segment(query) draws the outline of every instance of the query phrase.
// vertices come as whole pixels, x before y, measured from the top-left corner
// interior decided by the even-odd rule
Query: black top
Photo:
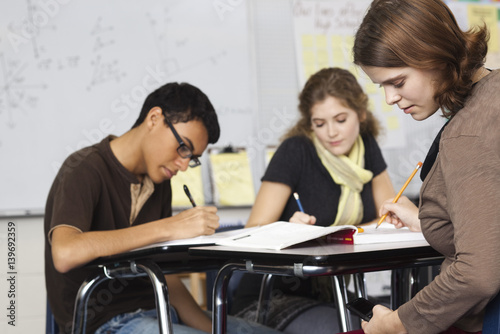
[[[291,187],[292,191],[298,193],[305,212],[316,217],[317,221],[316,225],[323,226],[330,226],[335,220],[338,209],[338,203],[341,192],[341,187],[333,181],[329,173],[322,163],[311,140],[305,137],[297,136],[285,140],[278,148],[268,166],[262,181],[269,181],[282,183]],[[377,143],[372,135],[362,137],[365,148],[365,169],[373,171],[373,178],[385,170],[387,166]],[[364,209],[362,223],[370,221],[377,218],[377,211],[374,203],[372,189],[372,181],[364,185],[361,195]],[[287,221],[299,209],[293,195],[291,195],[279,220]]]
[[[322,163],[311,140],[305,137],[297,136],[285,140],[277,150],[269,164],[262,181],[280,182],[291,187],[292,192],[298,192],[304,211],[308,214],[314,215],[317,219],[316,225],[323,226],[330,226],[335,220],[338,209],[338,203],[341,192],[341,187],[333,181],[329,173]],[[232,303],[231,314],[236,314],[245,310],[249,305],[257,300],[263,276],[254,274],[244,274],[241,278]],[[305,296],[315,299],[319,297],[318,292],[313,292],[311,280],[300,280],[296,277],[278,277],[273,284],[273,292],[297,296]],[[385,171],[387,166],[377,143],[372,135],[362,137],[365,148],[365,169],[372,171],[374,177]],[[372,191],[372,181],[364,185],[361,195],[364,209],[363,223],[378,218]],[[293,195],[291,195],[279,220],[287,221],[299,209]]]

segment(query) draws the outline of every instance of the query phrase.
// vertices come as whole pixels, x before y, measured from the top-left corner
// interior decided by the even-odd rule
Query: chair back
[[[49,304],[48,300],[47,299],[46,316],[46,334],[57,334],[59,333],[59,329],[57,323],[56,323]]]
[[[496,334],[500,333],[500,292],[494,299],[490,301],[486,308],[485,314],[483,322],[483,327],[482,334]]]

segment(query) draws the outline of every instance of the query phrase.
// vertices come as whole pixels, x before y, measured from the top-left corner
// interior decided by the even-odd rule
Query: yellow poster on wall
[[[190,201],[184,191],[184,184],[188,187],[191,194],[196,205],[204,205],[205,201],[203,189],[202,174],[202,170],[201,167],[189,168],[184,172],[180,172],[176,174],[176,176],[171,179],[172,197],[172,207],[189,207],[192,205]]]
[[[378,85],[374,85],[364,73],[353,64],[352,50],[354,43],[354,34],[372,0],[303,1],[299,0],[293,2],[293,13],[296,56],[296,61],[299,83],[299,87],[303,87],[309,77],[323,68],[332,67],[339,67],[350,71],[356,78],[372,102],[372,111],[385,129],[384,136],[379,142],[384,149],[406,147],[404,123],[401,119],[405,116],[394,106],[384,106],[383,109],[378,107],[385,104],[385,96]]]
[[[255,199],[255,195],[252,176],[249,162],[247,152],[242,149],[233,153],[210,153],[210,165],[212,182],[214,190],[214,201],[216,205],[225,206],[240,206],[253,205]]]
[[[485,24],[488,26],[490,35],[489,43],[488,44],[489,52],[498,52],[499,50],[498,17],[498,8],[493,5],[477,5],[471,4],[468,6],[468,10],[469,26],[481,26]]]

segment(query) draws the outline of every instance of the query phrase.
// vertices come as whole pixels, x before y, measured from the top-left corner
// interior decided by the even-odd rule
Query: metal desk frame
[[[424,242],[405,242],[401,243],[362,245],[325,245],[295,248],[278,251],[273,251],[213,246],[196,247],[182,246],[158,247],[129,252],[98,259],[87,266],[101,266],[102,273],[83,282],[76,297],[73,324],[73,333],[85,333],[88,301],[91,294],[98,285],[109,279],[148,276],[153,285],[161,333],[172,334],[172,326],[170,322],[168,291],[164,275],[189,271],[194,272],[217,268],[221,268],[215,281],[213,299],[213,333],[226,333],[227,325],[227,287],[232,273],[236,270],[266,274],[286,276],[309,277],[327,275],[332,277],[333,288],[337,297],[336,302],[342,329],[347,331],[351,328],[350,320],[344,307],[346,301],[345,285],[342,280],[342,275],[384,270],[394,270],[393,280],[398,288],[393,290],[391,306],[396,307],[401,304],[403,299],[412,293],[413,278],[404,281],[404,270],[412,274],[417,267],[439,264],[444,258]]]
[[[423,241],[363,245],[325,245],[287,249],[278,251],[216,246],[195,247],[189,249],[189,254],[202,256],[227,259],[228,261],[221,269],[216,277],[213,296],[213,334],[227,333],[227,287],[232,273],[237,270],[256,273],[288,276],[309,277],[327,275],[333,277],[334,289],[338,296],[345,296],[345,292],[341,290],[341,284],[337,284],[339,275],[360,273],[387,270],[400,270],[440,264],[444,257]],[[349,331],[351,325],[340,299],[336,302],[339,308],[342,330]],[[402,302],[403,294],[398,294],[391,305],[399,306]],[[414,282],[411,278],[404,284]],[[413,287],[408,287],[409,292]],[[412,270],[406,272],[412,274]]]
[[[143,249],[97,259],[86,266],[91,267],[99,267],[103,270],[94,277],[90,277],[82,283],[76,297],[73,318],[73,334],[81,334],[86,332],[87,311],[89,299],[91,294],[100,283],[116,278],[131,278],[148,276],[153,286],[160,330],[161,334],[173,334],[170,312],[170,306],[167,286],[164,275],[185,272],[195,272],[213,269],[218,269],[223,265],[223,261],[211,258],[193,257],[188,255],[189,246],[185,245],[172,246],[158,247]]]

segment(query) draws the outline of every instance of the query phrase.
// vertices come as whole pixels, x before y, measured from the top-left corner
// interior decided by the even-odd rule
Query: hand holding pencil
[[[417,166],[416,167],[413,171],[412,173],[406,181],[392,202],[392,203],[396,203],[399,199],[404,191],[415,175],[417,171],[421,168],[422,164],[422,162],[418,162]],[[390,212],[388,212],[381,217],[377,224],[376,228],[378,228],[387,217],[389,213]]]

